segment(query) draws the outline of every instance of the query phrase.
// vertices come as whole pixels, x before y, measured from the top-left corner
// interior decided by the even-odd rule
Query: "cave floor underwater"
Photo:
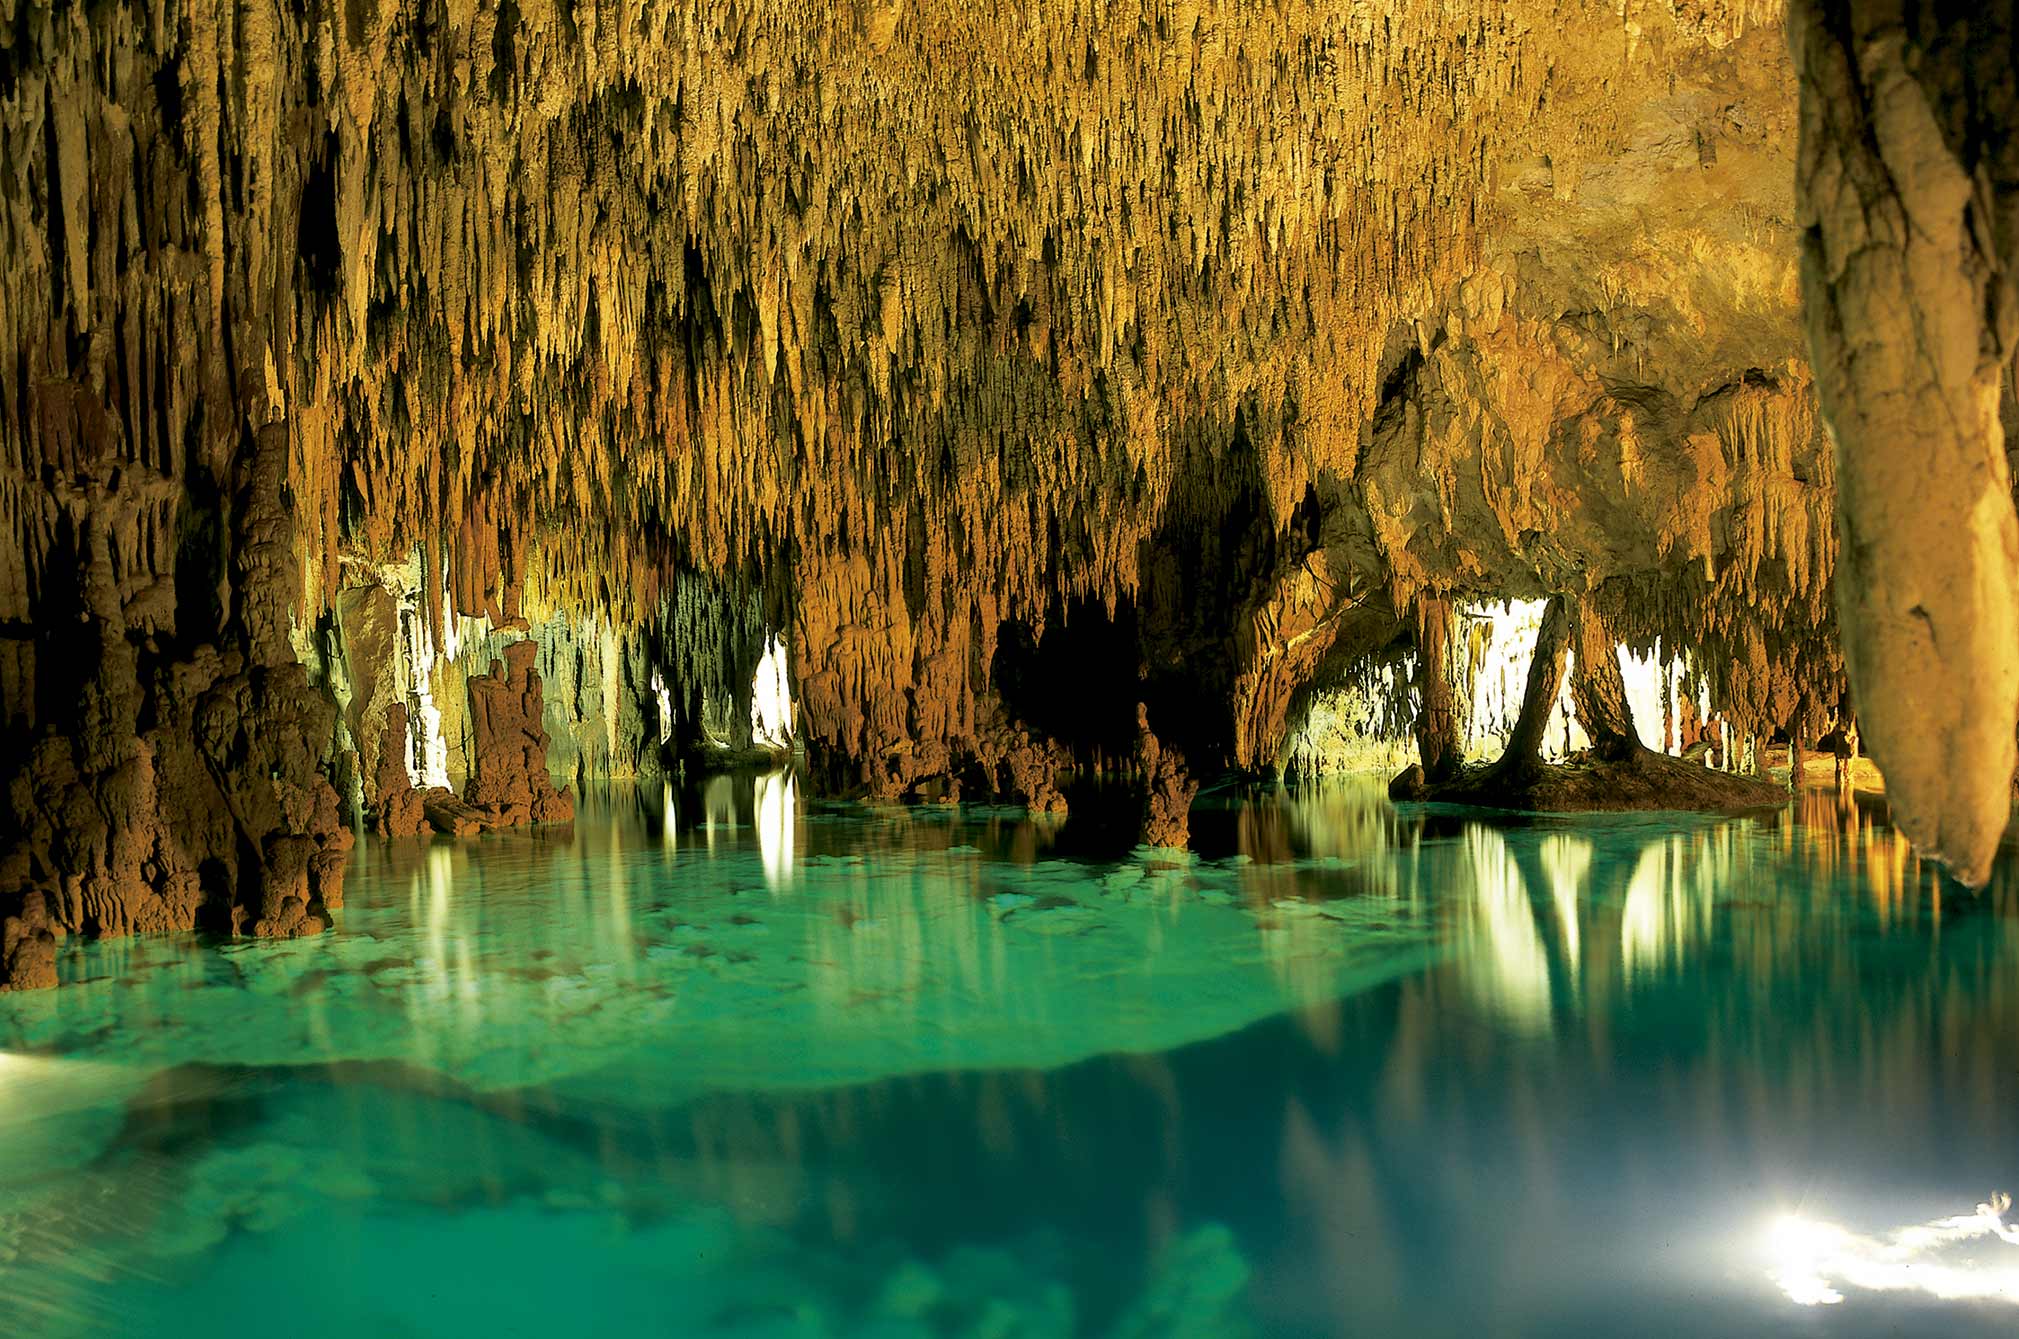
[[[1372,780],[1207,796],[1195,812],[1192,854],[1131,848],[1089,816],[1057,821],[1009,809],[811,804],[785,775],[590,793],[574,827],[462,840],[360,844],[338,928],[314,939],[208,944],[181,936],[65,945],[60,989],[0,997],[0,1289],[10,1335],[470,1335],[1201,1336],[1369,1334],[2008,1333],[2019,1264],[1995,1191],[2019,1184],[2019,899],[2008,850],[1984,893],[1964,896],[1907,853],[1876,797],[1812,790],[1778,814],[1497,818],[1388,801]]]

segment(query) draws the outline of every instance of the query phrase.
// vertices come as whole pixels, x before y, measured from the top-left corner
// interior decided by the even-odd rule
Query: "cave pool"
[[[357,847],[337,931],[297,942],[204,943],[189,936],[65,945],[59,990],[0,997],[0,1334],[27,1336],[1029,1336],[2008,1334],[2019,1320],[2019,1236],[1996,1193],[2019,1189],[2019,908],[2008,850],[1989,889],[1970,897],[1913,859],[1876,798],[1813,790],[1779,814],[1491,818],[1389,803],[1369,781],[1206,795],[1193,817],[1193,855],[1111,843],[1097,813],[1044,821],[1012,809],[807,804],[782,774],[592,793],[572,830]]]

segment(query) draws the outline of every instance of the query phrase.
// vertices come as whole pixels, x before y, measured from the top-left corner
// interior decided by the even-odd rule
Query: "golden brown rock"
[[[1290,538],[1308,498],[1320,514],[1361,506],[1358,460],[1396,338],[1492,342],[1503,313],[1529,337],[1568,330],[1563,381],[1593,388],[1625,367],[1668,368],[1685,398],[1793,356],[1790,287],[1754,262],[1777,238],[1775,132],[1790,105],[1768,4],[1403,4],[1381,14],[1303,2],[1278,11],[1047,1],[1026,13],[928,3],[870,25],[757,0],[450,9],[258,3],[219,13],[110,6],[83,29],[26,9],[20,153],[54,160],[9,288],[12,343],[87,386],[90,365],[146,371],[91,404],[120,455],[165,461],[202,382],[183,371],[231,323],[248,416],[288,432],[306,606],[330,600],[343,551],[383,561],[424,550],[430,614],[500,612],[526,582],[559,606],[649,610],[678,565],[789,569],[810,736],[862,763],[909,739],[969,747],[996,622],[1036,623],[1057,592],[1140,601],[1155,536],[1228,521],[1228,459],[1252,458],[1250,527],[1271,546]],[[1220,657],[1243,702],[1219,747],[1248,766],[1270,762],[1307,651],[1259,638]],[[1229,609],[1270,608],[1309,552],[1293,552],[1280,579],[1264,566],[1234,574]],[[46,334],[67,320],[92,341],[136,342],[111,362],[73,361]],[[173,345],[136,293],[159,293],[193,316],[198,338]],[[1546,445],[1576,406],[1556,395],[1529,438]],[[131,212],[149,244],[123,250],[75,240],[114,237]],[[29,132],[39,97],[63,109],[54,137]],[[1334,589],[1376,554],[1328,555]],[[141,411],[154,387],[172,388],[165,426]],[[1674,566],[1695,554],[1679,544],[1642,560]],[[137,209],[187,194],[190,211]]]
[[[1192,775],[1274,765],[1301,695],[1392,640],[1413,601],[1578,594],[1627,642],[1695,649],[1716,710],[1758,734],[1836,699],[1834,476],[1798,329],[1793,70],[1772,0],[1400,0],[1391,6],[1047,0],[1012,9],[934,1],[866,10],[754,0],[309,4],[110,1],[89,10],[10,5],[0,91],[0,367],[0,720],[26,856],[0,858],[0,913],[88,930],[186,922],[213,902],[246,927],[307,928],[336,839],[324,816],[319,690],[281,675],[287,646],[335,609],[354,690],[344,707],[358,781],[396,791],[376,752],[410,686],[379,675],[385,601],[347,589],[346,565],[417,564],[414,612],[440,648],[460,616],[488,619],[485,639],[560,614],[631,630],[660,620],[651,666],[613,655],[634,700],[658,669],[679,730],[739,729],[766,634],[784,634],[815,774],[874,796],[941,792],[965,779],[1051,806],[1067,766],[1129,748],[1127,706],[1143,699],[1185,764],[1156,785],[1179,820]],[[473,775],[470,799],[497,819],[559,815],[541,713],[516,670],[491,687],[437,662],[435,691]],[[1050,686],[1098,680],[1120,740],[1057,739],[1018,715],[994,674],[1005,632],[1036,639],[1064,607],[1100,608],[1129,652]],[[113,794],[165,813],[197,863],[147,861],[160,831],[107,810]],[[576,767],[630,754],[571,740]]]
[[[413,787],[405,760],[408,748],[409,721],[405,704],[395,702],[386,709],[382,743],[377,752],[370,794],[372,831],[380,837],[411,837],[432,831],[425,813],[425,801]]]
[[[1198,789],[1198,781],[1189,771],[1183,759],[1164,746],[1150,728],[1146,706],[1139,703],[1137,713],[1137,763],[1145,790],[1142,832],[1142,844],[1154,847],[1184,847],[1189,839],[1189,811]]]
[[[435,831],[457,837],[477,835],[491,825],[489,816],[466,803],[447,787],[431,787],[418,794],[427,822]]]
[[[541,678],[534,666],[538,645],[529,639],[506,645],[502,661],[493,662],[490,673],[469,679],[472,725],[472,774],[462,798],[469,807],[481,813],[487,827],[570,821],[573,817],[573,800],[567,792],[556,790],[547,769],[547,735],[543,725],[543,694]],[[432,821],[436,809],[431,803],[429,815]]]
[[[1790,30],[1801,73],[1803,258],[1806,324],[1823,402],[1836,435],[1844,566],[1838,588],[1844,643],[1867,745],[1885,773],[1895,816],[1911,840],[1969,885],[1982,885],[2010,816],[2019,698],[2019,517],[2015,517],[1999,401],[2019,352],[2019,146],[2019,22],[2008,3],[1958,8],[1912,23],[1904,0],[1800,0]]]

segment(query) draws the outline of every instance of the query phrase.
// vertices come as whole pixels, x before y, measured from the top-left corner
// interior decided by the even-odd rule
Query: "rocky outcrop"
[[[20,895],[12,913],[0,919],[0,989],[18,990],[53,987],[57,984],[56,948],[63,928],[50,917],[46,895],[39,890],[31,889]]]
[[[2009,3],[1928,14],[1898,0],[1796,0],[1789,31],[1800,69],[1802,151],[1799,172],[1806,327],[1819,387],[1836,439],[1844,566],[1837,586],[1844,645],[1867,747],[1885,772],[1897,822],[1919,849],[1945,860],[1959,880],[1981,885],[2010,816],[2019,698],[2019,535],[1999,408],[2019,347],[2019,26]]]
[[[420,792],[419,799],[428,824],[435,831],[454,837],[476,836],[493,825],[488,814],[471,806],[448,787],[434,786]]]
[[[369,819],[372,830],[377,836],[395,838],[423,835],[433,830],[425,814],[423,795],[413,787],[406,762],[410,741],[410,724],[405,704],[394,703],[386,710],[386,722],[371,781]]]
[[[1139,704],[1137,716],[1137,764],[1144,789],[1142,843],[1154,847],[1184,847],[1189,839],[1189,812],[1200,785],[1187,767],[1184,759],[1165,746],[1150,729],[1147,708]]]
[[[501,661],[494,661],[489,674],[470,678],[473,770],[462,799],[490,827],[570,821],[575,813],[571,795],[554,787],[547,769],[548,738],[543,725],[543,687],[533,663],[539,647],[529,639],[507,645]],[[438,810],[429,808],[431,821]]]
[[[284,602],[292,575],[277,482],[282,436],[269,430],[248,451],[245,488],[232,509],[234,544],[217,642],[187,642],[201,627],[188,610],[135,598],[139,573],[123,558],[135,534],[121,531],[112,493],[86,489],[72,513],[70,586],[49,573],[47,621],[30,645],[47,672],[38,681],[31,726],[16,732],[0,821],[0,989],[53,984],[56,935],[117,935],[203,927],[220,933],[289,936],[320,931],[342,901],[342,876],[352,836],[339,820],[336,794],[319,767],[334,727],[333,708],[310,684],[286,637]]]
[[[984,736],[977,755],[988,793],[1022,803],[1035,813],[1064,813],[1069,806],[1060,779],[1075,768],[1070,751],[1002,719],[995,730]]]

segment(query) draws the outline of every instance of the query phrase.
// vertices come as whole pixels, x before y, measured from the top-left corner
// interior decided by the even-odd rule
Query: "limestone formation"
[[[1279,766],[1299,705],[1436,627],[1424,614],[1465,600],[1572,595],[1626,645],[1686,647],[1713,712],[1745,735],[1819,737],[1848,665],[1915,832],[1979,873],[2019,696],[2008,484],[1988,438],[2011,348],[2007,123],[2009,27],[1919,37],[1920,67],[1882,4],[1799,6],[1804,204],[1795,201],[1798,83],[1778,0],[1396,0],[1389,5],[1148,0],[808,7],[775,0],[394,0],[0,4],[0,818],[0,972],[45,980],[54,934],[191,926],[288,934],[326,923],[340,885],[341,811],[393,832],[564,814],[549,776],[646,775],[678,755],[747,747],[751,678],[768,645],[784,643],[811,776],[830,790],[884,797],[993,793],[1055,808],[1073,774],[1135,762],[1157,840],[1178,836],[1198,779]],[[1886,397],[1842,332],[1904,333],[1899,311],[1943,313],[1930,363]],[[999,656],[1072,624],[1103,655],[1039,657],[1038,682],[1008,685]],[[1874,445],[1943,410],[1926,490]],[[1941,651],[1898,658],[1894,626],[1920,608]],[[1107,721],[1045,721],[1034,703],[1074,695]],[[1936,530],[1968,539],[1923,567],[1903,555]],[[1159,728],[1140,754],[1129,723],[1139,701]],[[1808,248],[1812,376],[1796,260]],[[1967,757],[1953,785],[1928,760]]]
[[[1138,705],[1137,763],[1144,783],[1145,795],[1142,842],[1153,847],[1184,847],[1189,839],[1189,812],[1198,789],[1198,782],[1181,758],[1161,743],[1150,727],[1146,706]]]
[[[1797,0],[1789,31],[1800,69],[1802,152],[1799,170],[1806,325],[1823,404],[1835,433],[1845,568],[1837,585],[1846,654],[1869,750],[1882,767],[1902,831],[1969,885],[1982,884],[2010,816],[2019,698],[2019,534],[2000,412],[2019,353],[2019,84],[2019,12],[2008,0],[1950,10],[1891,0]]]
[[[1418,714],[1416,730],[1422,776],[1431,783],[1446,780],[1457,770],[1459,759],[1455,709],[1449,667],[1449,644],[1452,613],[1448,601],[1419,595],[1415,613]]]
[[[371,783],[371,829],[381,837],[412,837],[432,831],[424,810],[424,797],[413,788],[406,762],[410,741],[410,727],[405,704],[394,703],[387,710],[385,727]]]
[[[1548,602],[1528,672],[1520,713],[1499,758],[1483,766],[1450,765],[1437,775],[1424,763],[1413,764],[1391,782],[1390,797],[1405,801],[1431,801],[1516,810],[1566,812],[1659,809],[1693,809],[1732,812],[1773,807],[1785,802],[1785,793],[1762,780],[1712,771],[1702,761],[1655,752],[1643,745],[1626,694],[1614,641],[1602,612],[1585,601],[1558,595]],[[1560,691],[1568,662],[1576,714],[1591,743],[1588,749],[1559,763],[1545,763],[1539,754],[1546,718]]]
[[[469,680],[473,733],[472,774],[462,800],[483,815],[486,827],[569,821],[574,815],[571,795],[554,787],[547,769],[548,738],[543,726],[543,686],[533,661],[539,647],[528,639],[506,646],[502,661],[493,662],[490,673]],[[431,822],[436,808],[429,809]]]
[[[352,836],[339,822],[336,793],[317,767],[334,728],[334,709],[309,683],[286,638],[284,609],[293,580],[290,529],[278,495],[285,441],[271,426],[243,442],[232,472],[241,489],[220,505],[230,546],[215,568],[214,603],[174,597],[136,556],[159,537],[147,508],[123,490],[133,476],[79,455],[70,460],[81,485],[50,491],[62,501],[34,639],[21,657],[40,671],[9,746],[7,787],[0,808],[0,988],[53,984],[55,934],[117,935],[196,928],[277,937],[324,929],[342,900],[342,874]],[[93,442],[54,434],[51,440],[86,453]]]

